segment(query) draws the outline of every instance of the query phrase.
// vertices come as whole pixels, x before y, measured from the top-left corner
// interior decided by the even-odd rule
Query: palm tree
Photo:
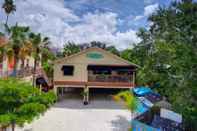
[[[20,50],[19,54],[19,58],[21,61],[21,65],[22,63],[21,68],[24,68],[24,64],[25,60],[29,55],[30,57],[33,49],[32,48],[32,43],[30,41],[26,40],[25,42],[24,40],[24,43]]]
[[[121,92],[114,96],[113,97],[115,101],[123,104],[127,109],[131,111],[131,117],[133,120],[133,114],[136,110],[137,109],[137,105],[138,101],[137,100],[134,96],[132,92],[128,91],[124,91],[122,92]]]
[[[42,38],[40,33],[38,34],[31,33],[30,36],[30,37],[32,44],[33,52],[34,62],[33,73],[34,71],[33,76],[33,86],[35,86],[36,73],[38,61],[41,60],[41,57],[40,57],[42,53],[43,50],[47,47],[49,43],[49,39],[48,37]]]
[[[14,65],[14,74],[15,76],[18,65],[19,60],[23,57],[25,57],[21,55],[25,53],[22,53],[24,49],[25,48],[26,48],[28,44],[27,43],[29,31],[29,27],[18,26],[17,23],[16,25],[10,28],[10,32],[11,34],[10,39],[10,43],[9,41],[8,47],[11,53],[12,51],[14,55],[15,64]]]
[[[13,55],[14,57],[13,51],[10,45],[9,46],[9,41],[4,34],[1,34],[0,37],[0,61],[2,64],[2,72],[3,70],[3,62],[5,58],[8,58],[8,61],[10,64],[11,60],[13,60]],[[8,70],[5,71],[8,73]]]
[[[4,10],[7,16],[5,25],[8,27],[8,18],[11,12],[12,13],[16,11],[16,6],[14,4],[13,0],[5,0],[2,6],[2,7]]]
[[[0,36],[0,60],[1,68],[3,74],[3,62],[5,49],[4,48],[4,43],[5,42],[1,41],[2,38],[1,37],[2,37],[4,36]]]

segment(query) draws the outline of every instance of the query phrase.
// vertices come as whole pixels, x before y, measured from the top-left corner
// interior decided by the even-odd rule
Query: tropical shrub
[[[4,128],[8,127],[8,126],[12,125],[12,130],[14,131],[15,124],[16,125],[22,126],[26,123],[29,123],[33,121],[36,117],[37,118],[46,111],[49,107],[53,105],[56,100],[56,96],[53,92],[43,93],[45,92],[40,93],[39,89],[35,88],[29,83],[24,82],[20,80],[12,78],[8,78],[10,79],[0,79],[0,108],[0,125]]]

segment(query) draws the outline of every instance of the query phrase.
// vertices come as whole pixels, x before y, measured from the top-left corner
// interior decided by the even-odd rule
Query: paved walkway
[[[128,131],[129,124],[130,118],[130,112],[124,109],[116,103],[111,100],[100,99],[98,100],[93,100],[90,104],[86,106],[82,105],[82,101],[79,99],[65,99],[60,102],[56,103],[53,107],[37,120],[35,120],[32,124],[28,125],[26,125],[22,130],[21,128],[16,130],[17,131]]]

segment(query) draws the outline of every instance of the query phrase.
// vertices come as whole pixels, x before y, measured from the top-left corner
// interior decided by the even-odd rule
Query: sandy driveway
[[[120,106],[115,103],[111,100],[94,100],[87,106],[82,105],[82,102],[78,99],[65,99],[60,102],[56,103],[49,111],[44,114],[45,115],[39,118],[41,119],[36,120],[31,124],[30,125],[26,125],[23,129],[19,129],[16,131],[128,131],[129,124],[130,118],[130,112],[124,109]]]

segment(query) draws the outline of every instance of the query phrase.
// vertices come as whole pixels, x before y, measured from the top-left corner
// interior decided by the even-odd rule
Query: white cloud
[[[123,33],[119,32],[115,35],[115,39],[114,39],[118,45],[120,49],[132,48],[134,43],[138,42],[141,40],[139,39],[141,38],[137,37],[136,32],[137,31],[131,30],[128,31]]]
[[[40,32],[49,37],[50,37],[56,47],[61,47],[65,41],[73,41],[79,43],[94,41],[101,41],[115,45],[119,48],[127,48],[130,44],[140,41],[136,34],[134,30],[130,30],[126,32],[118,32],[117,25],[119,20],[117,14],[111,12],[105,13],[101,13],[97,12],[93,13],[88,13],[80,17],[76,15],[73,11],[69,9],[64,7],[64,0],[38,0],[40,1],[34,0],[17,0],[16,3],[17,10],[14,15],[10,15],[9,20],[9,24],[12,25],[17,22],[22,25],[30,26],[32,30],[36,32]],[[2,9],[0,9],[0,21],[5,20],[5,15]],[[69,24],[70,22],[79,23],[74,25]],[[0,5],[2,4],[0,1]]]
[[[151,15],[153,13],[158,9],[159,5],[158,3],[150,5],[149,5],[144,8],[144,15],[147,16]]]
[[[134,17],[134,21],[137,21],[142,19],[143,17],[144,19],[144,15],[139,15]]]
[[[117,32],[116,26],[117,24],[117,15],[113,13],[97,14],[91,14],[89,13],[83,17],[83,23],[78,25],[73,26],[75,27],[70,27],[66,28],[64,34],[65,40],[70,41],[74,41],[78,43],[84,43],[92,41],[98,41],[105,42],[111,45],[113,44],[114,45],[121,49],[123,49],[127,48],[131,44],[135,43],[139,41],[139,39],[136,35],[136,32],[132,30],[126,31],[128,32],[122,32],[124,33]]]
[[[144,7],[144,13],[141,15],[139,15],[135,16],[133,20],[136,21],[138,21],[151,15],[152,14],[158,9],[159,5],[158,3],[154,3],[156,4],[149,5]],[[147,0],[147,2],[148,2],[148,1]]]

